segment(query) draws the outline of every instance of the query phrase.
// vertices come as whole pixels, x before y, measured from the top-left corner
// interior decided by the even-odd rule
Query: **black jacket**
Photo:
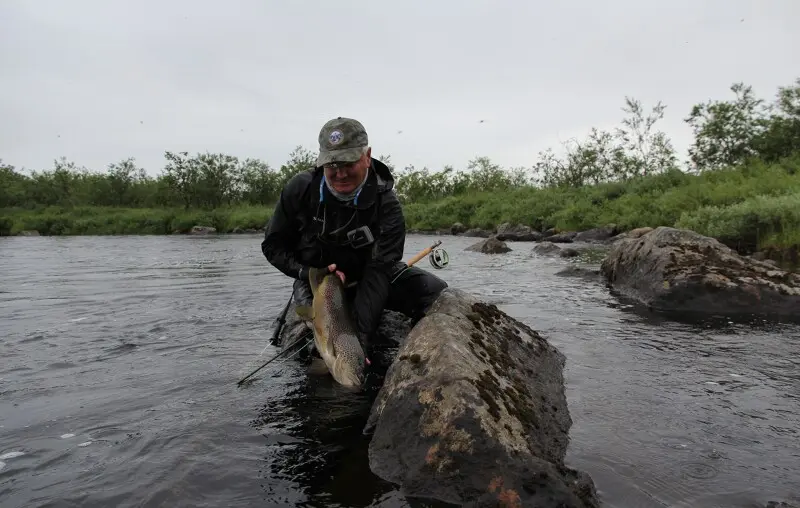
[[[394,179],[386,165],[373,158],[367,179],[358,197],[356,204],[339,202],[329,191],[322,181],[323,169],[318,168],[295,175],[285,186],[266,228],[262,251],[268,261],[284,274],[297,279],[303,266],[324,267],[332,263],[345,273],[346,281],[359,281],[354,304],[357,320],[362,332],[371,333],[375,329],[388,295],[390,275],[403,256],[405,237],[405,221],[402,209],[394,191]],[[346,232],[364,225],[368,226],[374,238],[373,245],[359,249],[346,245]],[[337,229],[342,230],[337,234],[330,234]]]

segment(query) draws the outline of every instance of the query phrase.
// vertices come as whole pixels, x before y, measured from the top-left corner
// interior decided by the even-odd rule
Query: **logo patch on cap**
[[[343,135],[341,131],[339,130],[335,130],[330,133],[329,137],[329,141],[332,145],[336,145],[340,144],[343,140]]]

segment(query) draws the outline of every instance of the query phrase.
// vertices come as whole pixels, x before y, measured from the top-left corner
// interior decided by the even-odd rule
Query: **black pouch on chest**
[[[331,246],[355,249],[362,249],[373,245],[375,240],[372,230],[367,224],[361,224],[360,217],[361,211],[355,208],[344,206],[331,206],[321,205],[314,219],[317,240]]]

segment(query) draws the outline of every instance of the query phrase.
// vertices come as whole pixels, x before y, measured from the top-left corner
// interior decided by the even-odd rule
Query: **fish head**
[[[355,388],[363,386],[365,381],[365,369],[366,363],[365,356],[361,347],[360,343],[355,335],[347,334],[342,334],[336,338],[334,346],[336,351],[334,368],[332,373],[337,382],[343,386]]]

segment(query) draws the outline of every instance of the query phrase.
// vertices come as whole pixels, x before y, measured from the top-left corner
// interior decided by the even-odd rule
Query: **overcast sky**
[[[0,159],[19,168],[46,169],[61,155],[93,170],[132,156],[153,175],[164,165],[163,151],[219,152],[262,159],[278,167],[297,144],[316,151],[319,128],[330,117],[347,116],[362,120],[368,131],[374,155],[390,154],[395,165],[438,168],[446,164],[462,167],[474,156],[487,156],[505,166],[532,166],[539,151],[573,137],[584,137],[591,127],[612,128],[620,123],[624,96],[639,98],[648,109],[660,99],[668,106],[662,126],[684,157],[692,133],[683,120],[694,103],[731,97],[729,86],[739,80],[752,85],[758,95],[771,100],[778,86],[791,84],[800,74],[800,0],[576,0],[556,2],[512,1],[385,1],[150,0],[124,1],[92,0],[1,0],[0,5]]]

